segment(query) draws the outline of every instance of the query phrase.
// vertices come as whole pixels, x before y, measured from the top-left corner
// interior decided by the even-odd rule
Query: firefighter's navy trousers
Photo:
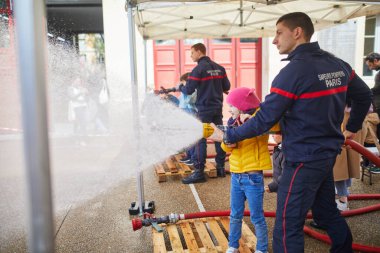
[[[278,253],[286,252],[289,253],[304,253],[304,235],[303,228],[308,210],[312,210],[313,217],[317,224],[326,229],[328,234],[332,241],[330,252],[336,253],[337,252],[348,253],[352,252],[352,237],[351,232],[345,220],[340,214],[335,201],[335,194],[333,174],[333,169],[336,158],[336,156],[321,160],[311,161],[300,163],[286,161],[282,176],[279,184],[277,200],[277,205],[275,226],[273,236],[273,252]]]

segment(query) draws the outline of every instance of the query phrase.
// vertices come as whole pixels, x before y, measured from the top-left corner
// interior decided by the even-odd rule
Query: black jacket
[[[375,77],[375,84],[373,88],[371,89],[373,93],[373,103],[375,107],[376,111],[380,111],[380,72],[379,70]]]
[[[192,71],[187,80],[186,85],[181,85],[179,88],[181,92],[188,95],[192,94],[197,89],[197,99],[195,104],[198,111],[199,112],[210,110],[219,109],[221,110],[223,106],[223,92],[230,90],[230,83],[227,77],[225,69],[221,66],[214,62],[213,62],[209,57],[205,56],[199,59],[198,64]]]
[[[278,183],[280,182],[285,161],[284,156],[281,149],[281,144],[275,146],[273,151],[272,158],[273,176],[273,180],[272,182],[268,184],[268,186],[271,192],[277,192],[278,188]]]

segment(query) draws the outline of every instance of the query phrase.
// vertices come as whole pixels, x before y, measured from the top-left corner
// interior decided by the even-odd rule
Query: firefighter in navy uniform
[[[206,56],[206,47],[201,43],[196,43],[191,48],[191,57],[193,61],[198,63],[189,76],[186,85],[181,85],[177,86],[177,90],[185,94],[189,95],[197,90],[197,98],[195,103],[197,110],[197,117],[204,123],[213,123],[216,125],[222,125],[223,123],[222,119],[223,93],[228,91],[230,88],[230,83],[227,77],[225,68],[214,62],[210,58]],[[194,172],[188,177],[181,181],[185,184],[196,183],[205,181],[204,169],[207,155],[207,146],[206,139],[202,138],[195,146],[195,161],[192,161],[194,165]],[[215,147],[217,154],[215,159],[217,168],[217,174],[222,177],[225,176],[224,167],[226,154],[221,148],[221,142],[215,142]]]
[[[347,63],[320,49],[318,42],[310,43],[310,39],[315,30],[310,17],[301,12],[285,14],[276,22],[276,35],[273,42],[277,47],[280,54],[289,54],[285,60],[289,61],[288,65],[283,68],[273,81],[270,93],[261,105],[261,110],[252,118],[240,127],[228,129],[224,133],[214,127],[214,133],[210,138],[216,140],[222,140],[226,143],[234,143],[266,133],[279,119],[283,138],[282,149],[285,159],[285,164],[282,177],[278,187],[276,218],[273,236],[273,252],[280,253],[284,252],[295,253],[304,252],[304,238],[303,228],[307,212],[311,209],[316,222],[327,229],[328,234],[332,242],[330,252],[352,253],[352,237],[349,227],[337,208],[335,200],[333,169],[336,157],[340,152],[345,139],[351,139],[360,128],[371,104],[371,91],[363,81],[355,73]],[[346,130],[342,133],[341,128],[344,112],[346,97],[352,100],[352,108]]]

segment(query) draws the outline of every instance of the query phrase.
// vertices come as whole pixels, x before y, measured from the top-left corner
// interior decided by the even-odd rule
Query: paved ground
[[[95,137],[85,141],[87,146],[83,146],[69,138],[63,138],[52,141],[53,193],[56,213],[55,222],[56,233],[55,238],[56,252],[119,252],[144,253],[153,251],[150,229],[146,228],[133,232],[128,209],[131,202],[137,200],[135,172],[126,166],[127,162],[124,155],[126,151],[120,138],[103,137]],[[25,216],[26,204],[22,155],[22,144],[20,140],[3,138],[0,143],[0,252],[26,252],[25,230],[26,222]],[[156,216],[166,215],[172,212],[181,213],[197,212],[199,209],[189,186],[181,184],[179,178],[174,178],[159,184],[152,168],[144,172],[145,199],[156,201]],[[225,178],[209,179],[207,183],[196,184],[195,187],[206,210],[224,210],[229,208],[229,175]],[[363,215],[347,218],[353,233],[355,242],[380,246],[380,211]],[[380,176],[376,175],[372,186],[359,180],[355,180],[351,189],[352,193],[380,193]],[[328,246],[305,235],[305,252],[328,252]],[[265,211],[275,210],[276,194],[265,194]],[[350,201],[351,209],[379,202],[380,201]],[[273,228],[273,218],[267,218],[268,226],[271,239]],[[272,180],[266,177],[266,182]]]

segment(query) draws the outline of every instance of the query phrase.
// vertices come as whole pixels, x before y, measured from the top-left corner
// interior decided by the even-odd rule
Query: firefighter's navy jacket
[[[333,157],[340,152],[344,139],[341,130],[341,124],[343,119],[346,97],[352,101],[351,110],[351,116],[345,129],[355,133],[362,127],[362,123],[371,103],[371,91],[367,86],[355,73],[347,63],[320,49],[318,42],[300,44],[285,60],[290,60],[289,64],[283,68],[273,81],[270,93],[260,107],[261,109],[255,116],[240,127],[228,129],[225,135],[226,142],[235,143],[244,139],[263,134],[269,130],[279,119],[283,136],[283,150],[286,161],[294,162],[306,162]]]
[[[230,83],[227,77],[225,69],[221,66],[214,62],[208,57],[204,56],[198,60],[198,65],[194,68],[189,76],[185,86],[181,85],[179,88],[181,92],[188,95],[192,94],[197,89],[197,94],[196,107],[199,112],[218,109],[222,110],[223,102],[223,92],[230,90]]]

